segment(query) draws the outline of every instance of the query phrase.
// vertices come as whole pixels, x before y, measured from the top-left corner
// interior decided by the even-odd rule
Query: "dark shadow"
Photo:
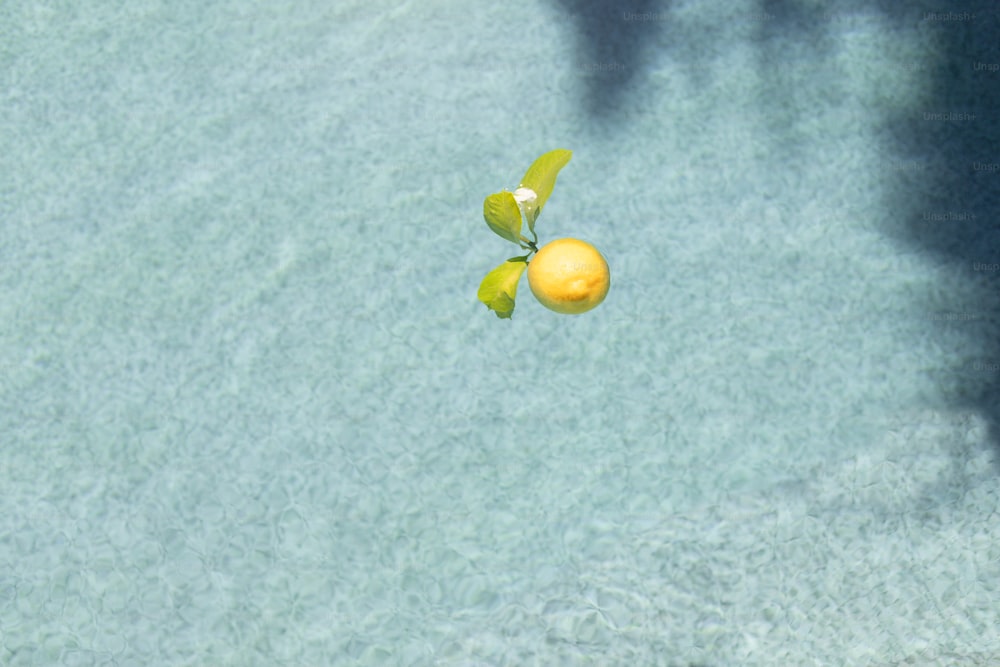
[[[947,2],[934,3],[937,9],[922,8],[918,15],[909,15],[940,49],[929,70],[915,72],[926,79],[927,94],[922,108],[909,109],[884,123],[889,151],[882,164],[885,171],[890,210],[897,212],[895,229],[890,230],[901,242],[923,254],[930,254],[943,271],[961,276],[962,291],[941,296],[927,312],[928,327],[935,338],[959,345],[960,364],[938,379],[948,396],[951,408],[985,417],[996,461],[1000,462],[1000,28],[995,1],[980,0],[963,3],[959,10]]]
[[[900,64],[899,76],[919,76],[925,95],[918,108],[908,108],[886,118],[874,107],[870,122],[877,124],[882,156],[878,172],[891,222],[884,231],[907,251],[928,259],[933,269],[962,278],[942,286],[942,291],[928,297],[925,329],[962,363],[936,378],[952,409],[985,418],[1000,466],[1000,18],[996,0],[969,0],[958,7],[945,0],[931,0],[918,6],[894,0],[851,0],[812,6],[797,0],[759,0],[759,11],[743,19],[755,22],[760,74],[768,89],[761,89],[760,110],[774,109],[773,137],[787,137],[782,148],[790,164],[813,157],[803,155],[782,105],[782,96],[794,95],[795,82],[778,66],[793,45],[806,44],[814,59],[816,75],[832,82],[826,103],[830,109],[854,103],[833,58],[839,37],[831,26],[855,13],[859,21],[876,11],[892,30],[918,31],[934,55]],[[656,57],[666,56],[685,65],[688,73],[697,76],[701,64],[693,60],[692,40],[710,39],[712,35],[686,35],[669,20],[669,0],[637,0],[626,4],[611,0],[555,0],[576,27],[578,67],[622,65],[617,69],[586,71],[586,110],[598,121],[614,121],[632,110],[628,97],[649,79],[644,74]]]
[[[772,84],[761,94],[760,109],[781,103],[767,97],[775,90],[793,90],[792,81],[782,81],[781,67],[766,71],[768,63],[780,62],[787,43],[806,41],[815,56],[815,74],[832,82],[827,104],[834,109],[852,91],[835,88],[840,80],[830,55],[838,37],[830,31],[830,24],[855,13],[858,20],[875,11],[894,29],[920,32],[934,56],[900,64],[894,76],[918,77],[925,96],[918,105],[880,119],[873,113],[872,120],[879,124],[881,159],[877,176],[882,183],[890,222],[884,231],[907,251],[929,259],[934,269],[962,278],[930,296],[923,317],[929,334],[962,363],[935,378],[954,411],[985,417],[996,460],[1000,465],[1000,35],[999,6],[992,0],[971,0],[958,7],[943,0],[917,7],[891,0],[860,2],[855,0],[809,9],[792,0],[761,0],[758,57],[763,79]],[[792,162],[811,157],[799,154],[789,121],[775,107],[774,136],[789,136],[786,157]]]
[[[609,118],[618,115],[622,107],[624,95],[632,84],[641,81],[641,73],[648,67],[650,43],[667,19],[667,0],[632,0],[625,2],[614,0],[556,0],[557,5],[574,22],[577,60],[572,66],[585,80],[585,107],[591,115],[600,118]]]

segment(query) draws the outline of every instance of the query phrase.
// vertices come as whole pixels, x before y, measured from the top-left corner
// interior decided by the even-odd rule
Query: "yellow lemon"
[[[530,289],[541,304],[553,311],[564,314],[579,314],[591,310],[604,300],[610,287],[610,274],[607,262],[597,249],[587,242],[571,238],[563,238],[551,242],[541,248],[529,262],[527,272]]]

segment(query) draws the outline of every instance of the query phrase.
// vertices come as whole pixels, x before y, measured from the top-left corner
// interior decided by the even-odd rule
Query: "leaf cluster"
[[[521,277],[528,265],[530,256],[538,250],[535,223],[554,187],[558,173],[571,160],[572,152],[565,149],[557,149],[541,155],[529,168],[517,189],[512,192],[505,190],[487,196],[484,201],[483,214],[488,227],[496,234],[528,251],[525,255],[510,258],[490,271],[483,280],[478,291],[478,299],[482,302],[500,318],[510,318],[514,309],[517,288]],[[531,239],[522,234],[522,228],[526,222]]]

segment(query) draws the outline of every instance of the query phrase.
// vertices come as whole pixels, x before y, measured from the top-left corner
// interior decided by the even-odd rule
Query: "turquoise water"
[[[520,2],[471,7],[455,2],[13,3],[0,4],[0,472],[0,663],[7,665],[989,665],[1000,661],[1000,545],[997,430],[999,153],[997,13],[985,1],[950,10],[929,1],[900,10],[847,1],[832,12],[813,2],[666,3]],[[522,284],[512,321],[500,321],[475,300],[480,278],[517,249],[488,231],[481,214],[484,196],[516,183],[535,156],[557,147],[574,150],[536,227],[542,242],[571,235],[594,243],[610,262],[613,287],[600,308],[575,318],[547,312]]]

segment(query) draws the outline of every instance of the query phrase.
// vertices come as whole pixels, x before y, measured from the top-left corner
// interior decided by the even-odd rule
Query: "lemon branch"
[[[486,223],[494,233],[530,252],[526,255],[509,259],[489,272],[480,285],[477,297],[500,318],[510,318],[514,307],[514,301],[519,280],[527,265],[528,258],[539,251],[534,225],[555,184],[557,173],[571,160],[572,152],[564,149],[557,149],[541,155],[529,168],[519,186],[514,192],[506,190],[490,195],[484,199],[483,213]],[[531,239],[522,234],[523,223],[527,223]]]

